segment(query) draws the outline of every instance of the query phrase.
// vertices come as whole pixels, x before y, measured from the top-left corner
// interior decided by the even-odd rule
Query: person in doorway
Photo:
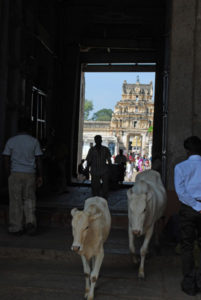
[[[125,155],[123,153],[123,149],[121,149],[120,148],[119,153],[115,158],[115,164],[116,162],[119,166],[120,170],[120,180],[118,181],[123,182],[124,180],[125,173],[126,169],[126,165],[127,159]]]
[[[85,180],[89,180],[89,174],[88,170],[85,166],[84,163],[85,165],[85,159],[82,159],[80,164],[78,166],[78,180],[80,180],[84,182]]]
[[[141,156],[138,161],[138,168],[139,172],[142,172],[144,167],[143,160],[143,159]]]
[[[182,257],[182,264],[183,278],[181,284],[182,290],[189,295],[195,295],[199,291],[201,291],[201,264],[198,269],[195,268],[194,253],[194,245],[196,238],[200,249],[201,249],[201,155],[201,140],[196,136],[191,136],[184,141],[184,147],[187,153],[188,159],[176,165],[174,171],[174,177],[175,189],[181,204],[179,215],[180,225],[180,232],[181,236],[180,238]]]
[[[126,168],[127,179],[130,183],[132,181],[133,173],[132,161],[131,163],[130,159],[127,163]]]
[[[126,157],[123,153],[123,149],[119,149],[119,153],[115,158],[115,163],[119,164],[124,163],[122,164],[126,165],[127,159]]]
[[[89,149],[86,159],[87,161],[87,166],[90,170],[91,175],[91,179],[92,195],[95,196],[101,196],[106,199],[108,198],[109,182],[109,166],[111,163],[111,154],[108,147],[102,146],[102,139],[101,135],[95,135],[94,140],[96,145]]]
[[[42,153],[40,146],[39,141],[31,135],[31,121],[28,119],[20,119],[18,126],[19,131],[17,135],[9,139],[6,144],[3,153],[6,171],[8,176],[9,200],[9,225],[8,229],[9,233],[16,235],[22,234],[25,228],[26,233],[30,235],[35,235],[37,226],[35,213],[36,205],[36,194],[35,196],[36,184],[39,188],[42,184],[42,163],[41,159]],[[25,224],[22,224],[24,220]]]

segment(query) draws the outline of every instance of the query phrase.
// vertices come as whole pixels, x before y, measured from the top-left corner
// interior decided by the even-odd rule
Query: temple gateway
[[[153,96],[153,85],[151,81],[149,84],[141,84],[138,76],[135,84],[131,84],[124,80],[122,87],[122,98],[115,106],[111,121],[84,121],[83,136],[83,151],[82,155],[85,159],[89,149],[94,143],[94,136],[98,134],[102,135],[103,145],[108,146],[112,155],[116,155],[121,147],[124,151],[124,153],[134,152],[143,155],[151,156],[153,128],[154,102],[152,98]]]

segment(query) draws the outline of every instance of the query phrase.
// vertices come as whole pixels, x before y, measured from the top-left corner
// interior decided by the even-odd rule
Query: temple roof
[[[124,80],[122,87],[122,93],[125,94],[137,94],[135,95],[144,94],[152,95],[153,93],[153,88],[152,81],[148,84],[142,84],[138,81],[134,84],[128,84],[126,80]]]

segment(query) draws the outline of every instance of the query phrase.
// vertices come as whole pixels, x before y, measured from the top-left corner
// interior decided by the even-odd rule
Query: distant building
[[[109,147],[112,155],[117,155],[119,148],[123,149],[125,153],[134,152],[143,155],[151,156],[152,142],[152,134],[154,110],[154,103],[152,99],[153,93],[153,86],[151,81],[149,84],[141,84],[138,77],[135,84],[129,84],[125,81],[123,82],[122,91],[122,98],[115,106],[111,121],[84,121],[83,140],[83,157],[85,157],[89,149],[94,143],[93,137],[97,134],[102,134],[103,144]]]

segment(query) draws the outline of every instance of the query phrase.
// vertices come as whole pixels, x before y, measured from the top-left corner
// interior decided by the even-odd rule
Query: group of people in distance
[[[106,190],[108,190],[109,172],[109,165],[113,164],[117,164],[119,168],[119,182],[128,181],[134,181],[136,173],[151,168],[151,158],[149,159],[144,155],[143,157],[138,154],[132,153],[124,155],[123,149],[119,149],[119,154],[111,156],[111,154],[108,148],[102,145],[102,136],[98,135],[94,138],[95,142],[95,146],[90,148],[86,159],[82,159],[78,167],[78,179],[82,181],[89,179],[89,166],[91,170],[91,176],[92,194],[100,196],[100,180],[97,179],[97,176],[101,177],[103,190],[103,193],[106,197],[107,193]]]

